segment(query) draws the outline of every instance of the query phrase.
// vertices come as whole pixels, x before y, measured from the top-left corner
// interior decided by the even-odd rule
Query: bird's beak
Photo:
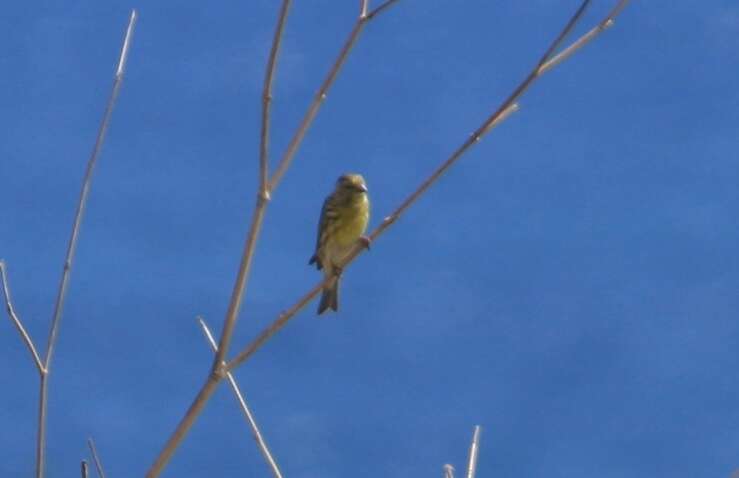
[[[367,193],[368,191],[368,190],[367,186],[363,184],[359,184],[358,186],[357,184],[357,189],[362,192]]]

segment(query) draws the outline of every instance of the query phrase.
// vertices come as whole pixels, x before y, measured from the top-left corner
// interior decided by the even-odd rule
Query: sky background
[[[314,302],[236,373],[275,456],[287,478],[441,476],[444,462],[463,468],[474,424],[483,425],[478,477],[728,477],[739,465],[739,165],[739,5],[733,0],[632,2],[610,30],[535,85],[521,101],[521,110],[479,144],[346,271],[340,314],[317,319]],[[15,306],[38,346],[44,346],[80,183],[109,90],[130,8],[140,11],[125,81],[95,176],[50,381],[48,477],[75,477],[92,435],[110,477],[143,476],[207,375],[212,355],[194,319],[201,313],[218,333],[227,306],[255,197],[261,84],[279,1],[135,2],[89,1],[8,3],[0,19],[0,256],[7,261]],[[577,1],[403,1],[368,25],[270,205],[232,348],[237,351],[320,278],[309,265],[321,203],[340,172],[362,171],[370,187],[374,227],[508,95],[577,6]],[[274,90],[273,167],[355,20],[357,1],[296,1],[288,19]],[[229,389],[222,385],[162,476],[270,476]],[[28,477],[33,471],[38,378],[27,350],[4,313],[0,325],[0,476]],[[596,0],[578,31],[582,33],[610,8],[612,1]]]

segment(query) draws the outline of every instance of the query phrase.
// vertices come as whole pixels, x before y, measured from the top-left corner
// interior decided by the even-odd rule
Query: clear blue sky
[[[613,28],[540,82],[521,100],[521,111],[483,141],[346,272],[340,315],[317,319],[314,303],[236,374],[287,478],[440,476],[443,463],[464,464],[473,424],[484,426],[478,477],[728,477],[739,465],[739,226],[739,5],[732,0],[632,2]],[[137,6],[140,15],[126,78],[96,175],[81,238],[51,380],[49,415],[49,477],[75,477],[88,435],[95,437],[110,477],[142,476],[188,405],[209,369],[211,354],[194,320],[201,313],[218,330],[228,301],[255,196],[260,88],[278,1],[151,2],[81,1],[4,5],[0,25],[0,256],[8,262],[16,306],[36,342],[44,344],[80,181],[107,95],[129,9]],[[577,1],[491,1],[440,2],[405,0],[367,27],[270,206],[233,346],[238,349],[319,278],[309,266],[320,204],[340,172],[361,171],[367,179],[373,203],[373,227],[509,93],[577,5]],[[297,0],[290,14],[275,87],[273,152],[280,154],[356,16],[357,1]],[[228,388],[221,387],[163,476],[269,476]],[[26,350],[4,313],[0,322],[0,476],[30,477],[34,460],[37,378]],[[613,2],[597,0],[579,31],[598,20]]]

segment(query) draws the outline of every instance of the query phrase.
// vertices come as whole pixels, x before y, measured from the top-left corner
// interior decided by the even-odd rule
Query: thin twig
[[[541,74],[556,66],[560,63],[568,58],[582,47],[588,43],[605,30],[614,25],[616,16],[625,8],[629,0],[620,0],[603,20],[590,30],[544,64],[540,69]]]
[[[265,441],[242,393],[239,386],[231,372],[227,372],[226,377],[245,417],[251,428],[254,439],[269,467],[276,478],[282,478],[282,474]],[[218,350],[215,340],[204,319],[198,317],[199,324],[214,353]]]
[[[88,478],[89,476],[88,465],[86,461],[82,459],[81,464],[81,477],[84,478]]]
[[[382,5],[369,13],[366,12],[366,1],[360,2],[360,12],[352,29],[338,56],[315,95],[295,134],[291,139],[287,148],[270,180],[269,191],[274,191],[288,168],[304,137],[315,118],[337,76],[366,24],[373,19],[387,7],[399,0],[394,0]]]
[[[271,124],[270,117],[270,106],[272,98],[272,88],[278,53],[280,48],[287,16],[291,4],[291,0],[283,0],[278,19],[269,56],[268,64],[263,87],[262,106],[262,123],[260,149],[260,194],[264,196],[268,200],[268,160],[269,132]]]
[[[265,329],[246,347],[233,359],[226,364],[226,370],[231,371],[240,365],[255,353],[265,342],[286,325],[288,321],[294,317],[299,311],[310,303],[323,289],[330,281],[334,280],[333,277],[328,277],[315,286],[295,303],[291,308],[281,313],[276,320]]]
[[[479,444],[480,438],[481,428],[478,424],[474,429],[473,436],[470,447],[468,463],[467,474],[467,478],[475,478],[475,475],[477,466],[477,462],[479,451]]]
[[[377,15],[381,13],[386,9],[396,4],[400,0],[388,0],[383,3],[366,14],[367,20],[371,20]]]
[[[453,165],[474,145],[480,141],[483,137],[518,109],[517,100],[533,82],[549,70],[544,67],[581,17],[591,0],[585,0],[570,19],[560,33],[550,45],[535,66],[520,84],[463,144],[459,147],[389,215],[368,236],[373,243]],[[231,371],[243,363],[271,337],[289,322],[297,313],[317,296],[326,284],[334,278],[329,277],[316,285],[295,302],[290,308],[283,312],[250,343],[226,364],[226,370]],[[365,247],[363,243],[357,243],[339,266],[344,269],[362,253]],[[625,0],[620,0],[619,5],[623,4]]]
[[[105,474],[102,467],[101,461],[97,452],[94,442],[92,438],[88,438],[87,442],[96,468],[97,474],[99,478],[105,478]]]
[[[44,371],[41,375],[38,424],[36,477],[42,478],[44,474],[47,396],[48,396],[48,378],[50,371],[53,354],[57,340],[64,302],[67,294],[70,275],[82,220],[90,190],[93,171],[99,156],[112,113],[122,82],[134,28],[138,13],[133,9],[130,16],[119,58],[112,88],[99,128],[94,146],[87,164],[76,212],[65,258],[49,334],[44,362]]]
[[[454,467],[450,464],[447,464],[443,465],[444,478],[454,478],[454,471],[455,471]]]
[[[370,20],[369,15],[362,17],[360,8],[360,14],[336,61],[319,89],[280,162],[265,190],[267,194],[258,194],[257,202],[245,243],[244,250],[219,342],[211,373],[204,383],[182,419],[170,437],[146,474],[147,478],[158,477],[214,392],[218,384],[225,376],[226,372],[224,358],[228,351],[236,321],[245,293],[245,289],[257,240],[263,221],[269,197],[286,171],[292,159],[314,119],[321,105],[364,26]],[[286,10],[284,4],[278,22],[285,21],[282,12]],[[275,37],[283,28],[278,25]],[[269,115],[263,115],[263,120],[269,119]],[[373,17],[379,12],[373,11]],[[260,166],[264,162],[260,159]],[[277,52],[273,44],[273,50]]]
[[[6,266],[4,261],[0,260],[0,274],[2,282],[2,288],[5,300],[6,309],[10,318],[30,352],[33,358],[38,371],[42,375],[44,372],[44,368],[36,348],[30,336],[23,325],[20,319],[17,315],[13,306],[6,270]]]

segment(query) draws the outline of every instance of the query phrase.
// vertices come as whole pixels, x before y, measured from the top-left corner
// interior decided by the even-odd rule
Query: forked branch
[[[226,373],[245,361],[317,295],[332,278],[328,278],[315,286],[289,309],[284,312],[251,343],[240,352],[234,359],[227,363],[221,361],[227,352],[235,321],[241,302],[255,242],[263,219],[266,202],[266,194],[258,198],[258,203],[247,240],[246,252],[242,259],[242,263],[214,364],[213,371],[201,388],[182,420],[147,474],[149,478],[158,476],[184,437]],[[377,239],[470,148],[517,109],[517,100],[537,78],[592,39],[606,27],[592,30],[562,51],[558,58],[553,56],[581,17],[590,2],[585,0],[530,73],[514,91],[477,130],[380,224],[369,236],[373,240]],[[333,83],[365,24],[378,14],[394,4],[397,0],[386,1],[374,10],[369,11],[367,1],[361,0],[360,5],[360,14],[336,61],[316,94],[269,183],[266,192],[271,193],[276,187],[291,163],[292,159],[326,97],[327,91]],[[603,24],[609,26],[628,1],[620,0]],[[362,251],[362,246],[358,244],[351,252],[341,266],[349,265]]]
[[[620,0],[612,9],[606,17],[588,32],[580,37],[566,48],[546,62],[540,69],[540,73],[543,73],[557,65],[569,57],[582,47],[588,43],[603,31],[614,25],[615,19],[618,15],[626,6],[629,0]]]
[[[290,1],[283,0],[276,28],[268,64],[263,91],[263,105],[260,156],[260,191],[246,238],[242,257],[226,315],[211,373],[203,384],[184,416],[148,471],[146,477],[153,478],[160,474],[216,389],[218,384],[226,375],[225,360],[244,296],[258,236],[260,232],[269,198],[288,168],[304,137],[317,114],[320,107],[365,24],[379,13],[398,0],[393,0],[386,2],[376,9],[367,13],[366,2],[360,3],[360,14],[352,30],[337,59],[317,92],[270,181],[265,184],[265,178],[267,174],[269,127],[266,123],[270,121],[271,88],[279,46]]]
[[[531,85],[536,80],[552,67],[568,57],[578,49],[596,37],[603,29],[588,32],[562,51],[559,58],[554,56],[556,52],[582,16],[591,0],[585,0],[579,7],[556,38],[552,42],[526,77],[489,117],[442,163],[389,215],[368,236],[374,242],[452,166],[474,145],[480,141],[483,137],[518,109],[517,100]],[[269,339],[283,327],[303,308],[314,299],[331,279],[330,277],[317,284],[285,311],[281,313],[275,321],[266,328],[249,344],[226,365],[227,370],[231,370],[243,363]],[[600,24],[612,23],[616,15],[622,11],[628,0],[620,0],[616,6]],[[354,260],[364,249],[364,245],[358,243],[340,266],[344,268]]]
[[[368,12],[368,0],[362,0],[360,4],[360,12],[351,31],[340,52],[314,97],[280,161],[275,172],[270,180],[269,190],[273,191],[277,186],[290,165],[305,135],[312,124],[321,106],[327,97],[327,93],[335,81],[348,56],[363,30],[366,24],[399,0],[388,0],[376,8]]]
[[[226,377],[229,383],[243,413],[252,431],[253,437],[263,456],[271,470],[275,478],[282,478],[281,472],[268,447],[241,391],[239,386],[231,372],[227,372]],[[205,336],[214,353],[216,353],[218,349],[214,338],[203,318],[198,317],[198,321]]]

